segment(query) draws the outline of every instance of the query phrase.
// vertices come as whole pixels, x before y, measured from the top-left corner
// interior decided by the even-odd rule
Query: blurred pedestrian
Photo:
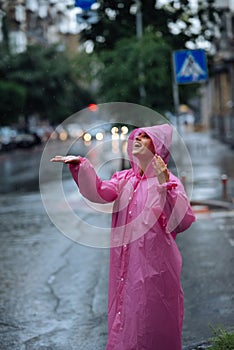
[[[88,159],[77,156],[57,156],[51,159],[52,162],[63,162],[68,164],[72,175],[79,188],[82,195],[91,201],[101,203],[114,202],[112,217],[112,226],[110,242],[110,264],[108,302],[108,338],[106,350],[182,350],[183,294],[180,281],[182,263],[181,256],[175,241],[176,235],[189,227],[195,219],[183,186],[179,179],[168,170],[167,166],[170,155],[169,151],[172,140],[172,127],[166,123],[157,126],[138,128],[131,133],[128,140],[128,152],[131,168],[117,172],[108,180],[103,181],[98,176]]]

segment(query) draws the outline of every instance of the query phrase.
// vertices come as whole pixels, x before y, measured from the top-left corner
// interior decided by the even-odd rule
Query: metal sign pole
[[[176,119],[176,126],[179,133],[180,128],[179,117],[179,107],[180,103],[179,98],[179,87],[176,81],[175,65],[174,56],[172,56],[172,65],[173,69],[172,76],[172,84],[173,96],[174,108]]]
[[[176,126],[179,133],[180,128],[179,115],[179,104],[180,106],[179,97],[179,88],[177,83],[176,83],[174,79],[173,80],[173,93],[174,107],[176,118]]]

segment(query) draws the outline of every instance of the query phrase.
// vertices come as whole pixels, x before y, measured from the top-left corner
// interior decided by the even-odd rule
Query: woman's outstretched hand
[[[158,178],[160,184],[161,184],[165,183],[169,181],[169,172],[165,163],[161,157],[157,155],[155,155],[153,159],[153,167],[155,171],[155,173]]]
[[[49,160],[52,162],[60,162],[68,164],[79,164],[81,160],[80,157],[81,156],[72,156],[74,155],[66,156],[60,156],[58,155],[53,158]]]

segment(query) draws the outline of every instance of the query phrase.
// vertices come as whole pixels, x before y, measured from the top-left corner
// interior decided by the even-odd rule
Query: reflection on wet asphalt
[[[232,267],[234,262],[234,257],[233,253],[234,247],[233,243],[234,237],[234,212],[225,212],[215,211],[208,214],[200,214],[197,220],[189,230],[179,235],[177,242],[183,258],[182,282],[185,298],[185,315],[183,333],[184,344],[191,344],[206,340],[212,336],[211,327],[215,328],[221,326],[227,329],[233,329],[234,321],[234,305],[233,301],[234,289],[234,272]]]
[[[215,139],[211,138],[208,134],[197,134],[196,133],[189,135],[184,135],[184,139],[186,144],[192,161],[193,169],[193,199],[216,199],[223,200],[223,188],[221,178],[222,174],[226,174],[228,178],[227,188],[228,192],[228,200],[231,201],[234,196],[234,150],[227,145],[221,143]]]
[[[103,350],[106,339],[106,316],[108,252],[104,250],[85,247],[72,242],[57,231],[50,221],[45,212],[37,192],[24,195],[2,195],[0,200],[1,210],[0,266],[1,286],[0,327],[0,349],[18,350],[23,349],[41,349],[45,347],[49,349],[77,349],[77,344],[80,343],[79,349],[87,349],[94,350],[89,338],[98,339],[99,348]]]

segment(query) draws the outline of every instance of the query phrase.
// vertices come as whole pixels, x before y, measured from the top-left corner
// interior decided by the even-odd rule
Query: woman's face
[[[136,136],[133,142],[132,154],[135,156],[146,156],[147,158],[152,157],[155,153],[154,147],[153,143],[151,139],[146,133],[142,131]]]

